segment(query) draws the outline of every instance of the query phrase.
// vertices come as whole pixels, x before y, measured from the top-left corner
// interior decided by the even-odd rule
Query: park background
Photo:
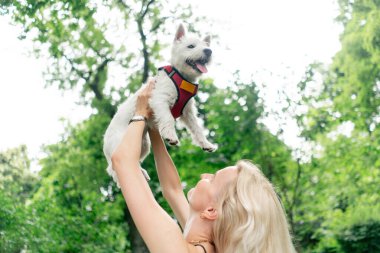
[[[236,1],[229,3],[217,1],[172,1],[144,0],[138,1],[108,0],[58,1],[54,0],[22,1],[1,0],[0,5],[2,39],[0,91],[1,114],[0,163],[0,252],[147,252],[132,222],[120,192],[105,171],[106,164],[102,151],[102,136],[118,105],[162,65],[167,63],[172,39],[177,26],[181,21],[192,32],[202,35],[209,33],[213,35],[214,64],[208,76],[200,80],[199,111],[211,139],[220,146],[217,152],[209,154],[192,145],[187,132],[178,126],[183,145],[168,148],[178,168],[186,191],[197,182],[200,173],[215,171],[242,158],[253,160],[274,184],[286,209],[295,244],[299,252],[380,252],[380,139],[378,126],[380,119],[380,1],[302,1]],[[154,171],[153,160],[150,156],[143,164],[153,178],[151,187],[158,201],[169,211],[167,204],[162,197]],[[11,50],[21,45],[23,53]],[[29,53],[29,61],[19,55]]]

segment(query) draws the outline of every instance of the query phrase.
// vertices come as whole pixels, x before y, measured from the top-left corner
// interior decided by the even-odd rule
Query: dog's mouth
[[[185,62],[195,70],[199,72],[200,73],[207,73],[208,71],[207,67],[205,66],[208,62],[208,60],[203,58],[199,59],[195,61],[190,59],[185,60],[187,61]]]

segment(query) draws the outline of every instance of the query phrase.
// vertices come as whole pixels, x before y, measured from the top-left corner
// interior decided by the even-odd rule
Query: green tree
[[[331,131],[335,127],[343,122],[349,121],[354,123],[356,130],[365,131],[369,134],[372,134],[379,122],[379,115],[380,101],[379,97],[380,89],[380,57],[380,4],[377,0],[371,1],[355,0],[357,1],[339,0],[340,14],[336,20],[343,25],[344,30],[341,36],[341,49],[334,57],[333,62],[328,70],[321,69],[321,66],[313,65],[305,78],[305,82],[301,82],[301,90],[311,90],[311,85],[305,86],[314,76],[314,72],[319,72],[323,78],[322,88],[319,96],[305,96],[306,102],[309,106],[309,112],[306,125],[304,125],[306,131],[310,130],[307,136],[311,138],[316,137],[316,133],[327,132]]]
[[[378,189],[380,164],[378,155],[380,147],[378,126],[380,113],[379,98],[379,88],[380,72],[379,65],[380,3],[376,1],[349,1],[343,0],[339,2],[341,12],[337,19],[345,28],[341,36],[342,49],[333,57],[333,63],[327,68],[319,64],[311,64],[299,86],[302,99],[301,105],[308,108],[307,113],[297,117],[303,135],[314,148],[311,162],[304,167],[304,190],[296,218],[298,225],[296,231],[303,247],[312,252],[377,252],[379,247],[378,240],[379,208],[377,204],[380,198]],[[321,89],[317,89],[318,79],[322,79]]]
[[[344,30],[341,36],[342,49],[335,55],[333,63],[331,67],[331,72],[334,85],[329,85],[324,88],[333,100],[333,108],[341,114],[341,120],[349,120],[354,122],[357,128],[365,130],[370,134],[379,122],[379,111],[380,101],[379,97],[380,89],[380,2],[376,0],[365,1],[363,0],[350,1],[346,0],[340,0],[339,2],[341,13],[336,19],[344,25]]]
[[[24,208],[26,200],[30,197],[34,190],[37,179],[30,171],[30,161],[27,155],[27,150],[25,146],[20,146],[20,147],[7,150],[7,151],[0,153],[0,248],[6,252],[20,252],[26,244],[26,239],[28,234],[25,224],[27,220],[27,213]]]
[[[125,215],[124,210],[125,205],[120,195],[114,196],[112,187],[105,171],[105,163],[102,153],[102,135],[110,119],[101,114],[92,116],[87,120],[75,127],[68,125],[62,141],[54,145],[46,146],[45,151],[48,156],[41,161],[42,169],[39,175],[42,177],[41,186],[33,196],[32,203],[29,208],[35,215],[33,234],[29,246],[33,252],[50,252],[54,249],[64,252],[121,252],[131,247],[126,238],[128,231],[125,226],[124,219]]]
[[[0,153],[0,190],[7,193],[11,197],[19,198],[21,202],[25,202],[25,201],[31,194],[33,192],[34,186],[37,180],[36,176],[30,172],[30,161],[27,155],[27,149],[25,145],[16,148],[10,149],[4,152]]]

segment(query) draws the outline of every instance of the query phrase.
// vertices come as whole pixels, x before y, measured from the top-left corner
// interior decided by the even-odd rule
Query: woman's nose
[[[210,179],[211,178],[211,174],[207,173],[203,173],[205,174],[201,174],[201,179]]]

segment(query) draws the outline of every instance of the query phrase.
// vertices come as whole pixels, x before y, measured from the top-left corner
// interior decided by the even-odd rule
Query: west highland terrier
[[[175,119],[179,118],[191,134],[193,142],[205,151],[212,152],[216,150],[216,146],[208,141],[204,134],[204,129],[197,117],[198,112],[195,103],[194,96],[198,90],[198,86],[195,82],[202,74],[207,72],[207,66],[211,60],[212,51],[210,48],[210,36],[205,37],[203,40],[195,37],[187,36],[182,24],[178,27],[172,47],[171,65],[160,68],[157,75],[155,76],[156,84],[149,102],[153,112],[153,118],[148,121],[148,127],[155,126],[159,131],[162,137],[171,145],[179,145],[179,141],[175,128]],[[112,168],[111,155],[120,143],[130,121],[134,117],[138,91],[119,106],[118,110],[107,129],[104,138],[104,151],[108,164],[107,170],[119,187],[117,176],[115,172]],[[143,137],[140,161],[143,161],[149,153],[150,147],[150,140],[145,129]],[[149,178],[145,170],[143,170],[144,175],[148,180]]]

